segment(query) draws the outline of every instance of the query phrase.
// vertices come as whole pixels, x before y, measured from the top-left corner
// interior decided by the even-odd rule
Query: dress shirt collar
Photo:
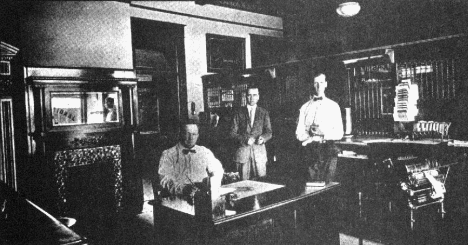
[[[193,149],[184,149],[183,148],[182,153],[187,154],[191,153],[195,153],[197,152]]]
[[[194,147],[190,148],[186,148],[186,147],[182,145],[183,144],[179,142],[178,144],[178,148],[180,152],[187,152],[187,150],[194,153],[197,152],[198,147],[196,144]]]
[[[247,104],[247,108],[250,113],[250,111],[251,109],[255,110],[257,106],[257,105],[252,106],[248,105]]]
[[[312,99],[312,101],[320,101],[326,99],[326,96],[325,95],[321,96],[318,96],[314,95]]]

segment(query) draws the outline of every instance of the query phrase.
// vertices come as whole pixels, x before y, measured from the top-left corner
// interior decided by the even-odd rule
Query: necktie
[[[321,97],[314,97],[313,101],[314,100],[315,101],[324,99]]]
[[[252,108],[251,107],[249,115],[250,119],[250,124],[252,128],[253,126],[254,120],[254,116],[253,112],[254,114],[254,109]]]
[[[192,149],[184,149],[181,151],[185,154],[192,153],[196,153],[196,151]]]

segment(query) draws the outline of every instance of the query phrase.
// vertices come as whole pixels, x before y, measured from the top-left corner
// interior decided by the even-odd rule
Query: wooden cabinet
[[[396,78],[395,73],[395,63],[392,63],[388,55],[378,55],[377,58],[361,60],[347,65],[349,95],[347,105],[351,108],[352,116],[353,134],[360,135],[376,135],[387,136],[393,134],[393,112],[395,93]]]
[[[16,174],[16,164],[14,132],[13,111],[12,101],[11,97],[5,97],[1,96],[0,99],[0,165],[0,181],[5,183],[13,189],[17,189]]]
[[[246,93],[247,87],[254,81],[251,79],[247,79],[238,74],[215,74],[202,76],[203,86],[204,105],[205,111],[200,115],[201,133],[199,140],[199,144],[205,145],[213,151],[216,156],[222,163],[225,169],[229,171],[234,171],[235,167],[232,161],[232,155],[235,150],[233,142],[229,137],[229,133],[233,112],[238,108],[246,105]]]
[[[241,74],[215,74],[211,75],[202,76],[205,114],[205,115],[200,119],[213,127],[222,126],[222,124],[228,121],[233,110],[233,109],[241,107],[246,105],[246,91],[249,85],[253,83],[253,79],[247,79],[241,76]]]
[[[15,47],[4,42],[0,42],[0,181],[5,183],[12,189],[17,190],[16,167],[15,135],[13,113],[14,109],[13,104],[13,99],[12,95],[14,94],[12,86],[15,80],[13,71],[16,67],[11,65],[14,58],[19,50]]]
[[[28,164],[31,172],[21,177],[28,178],[31,189],[31,197],[44,205],[56,215],[65,215],[83,219],[101,217],[122,212],[136,213],[141,210],[143,199],[142,183],[139,175],[140,168],[135,159],[134,146],[135,128],[138,123],[136,80],[134,71],[125,70],[75,69],[26,67],[25,71],[26,79],[28,145],[30,158]]]

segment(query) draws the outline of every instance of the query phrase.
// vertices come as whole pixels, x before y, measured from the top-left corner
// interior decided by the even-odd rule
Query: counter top
[[[237,194],[237,198],[233,200],[227,200],[226,207],[227,212],[225,214],[213,219],[215,225],[243,218],[247,216],[266,211],[293,203],[321,193],[326,192],[339,187],[339,183],[332,182],[322,187],[306,187],[305,183],[301,184],[288,184],[284,185],[281,183],[272,183],[249,181],[246,187],[240,186]],[[195,215],[195,210],[194,206],[189,204],[185,201],[180,199],[163,199],[160,206],[194,217]],[[242,194],[248,186],[273,187],[257,191],[249,191],[250,194],[246,195]],[[248,185],[252,183],[257,182],[253,185]]]
[[[335,142],[340,145],[349,145],[366,146],[373,143],[378,143],[401,144],[408,144],[431,145],[438,145],[444,143],[450,146],[461,146],[468,147],[468,142],[464,141],[454,140],[430,139],[420,139],[416,140],[404,139],[393,138],[382,136],[383,137],[373,136],[354,136],[354,137],[343,139],[340,141]],[[456,144],[453,142],[457,142]]]
[[[234,205],[234,209],[236,214],[228,216],[224,216],[214,220],[214,224],[218,224],[238,219],[261,212],[265,212],[273,209],[282,207],[319,194],[337,188],[341,184],[333,182],[321,187],[307,187],[304,185],[292,187],[293,186],[285,186],[285,188],[281,188],[239,200]]]
[[[197,206],[184,205],[187,210],[183,211],[180,200],[167,199],[159,204],[154,205],[155,240],[162,244],[170,240],[178,240],[173,244],[239,244],[262,243],[286,244],[293,241],[299,237],[310,236],[312,232],[319,236],[326,233],[339,239],[339,232],[329,225],[329,213],[334,212],[333,204],[330,200],[340,188],[340,184],[335,182],[329,183],[322,187],[307,187],[305,180],[277,177],[266,177],[260,181],[242,181],[226,186],[231,189],[230,194],[219,199],[212,200],[212,204],[219,204],[218,200],[225,200],[225,206],[212,205],[212,209],[203,201]],[[310,224],[305,224],[301,221],[314,219],[318,220]],[[320,209],[315,210],[315,204],[320,205]],[[200,215],[195,215],[199,209]],[[211,210],[211,217],[207,215]]]

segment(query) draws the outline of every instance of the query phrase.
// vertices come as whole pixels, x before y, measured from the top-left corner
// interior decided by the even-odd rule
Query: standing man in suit
[[[343,126],[340,108],[338,104],[325,96],[325,90],[328,84],[324,73],[317,73],[314,77],[314,96],[300,108],[300,112],[296,132],[296,138],[302,142],[302,148],[304,163],[304,167],[307,167],[310,175],[310,181],[317,181],[327,183],[333,181],[337,164],[337,155],[339,151],[334,141],[339,140],[343,137]]]
[[[247,90],[247,106],[241,108],[234,114],[231,126],[230,135],[235,141],[237,145],[237,149],[234,156],[234,160],[238,171],[242,180],[255,179],[266,176],[267,151],[266,150],[265,143],[272,138],[272,129],[269,114],[267,110],[256,105],[260,97],[258,87],[249,87]]]

